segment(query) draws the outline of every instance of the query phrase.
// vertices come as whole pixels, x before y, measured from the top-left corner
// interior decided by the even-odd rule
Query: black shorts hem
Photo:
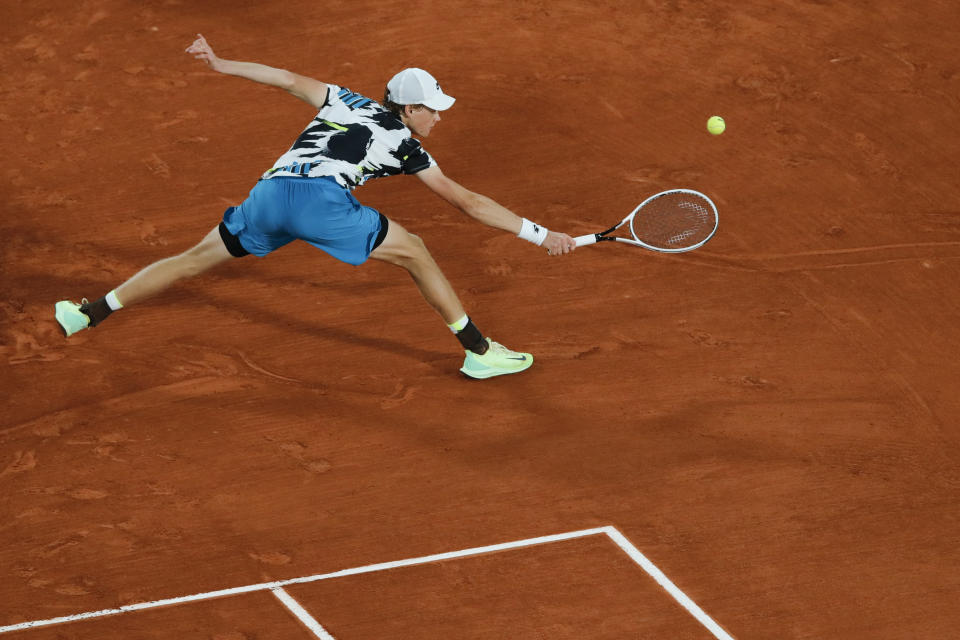
[[[226,248],[231,255],[238,258],[249,255],[249,252],[241,244],[238,237],[230,232],[227,228],[224,222],[220,222],[218,228],[220,236]]]
[[[375,249],[381,245],[385,239],[388,229],[389,225],[389,221],[383,214],[378,212],[380,219],[380,230],[374,243],[371,251]]]

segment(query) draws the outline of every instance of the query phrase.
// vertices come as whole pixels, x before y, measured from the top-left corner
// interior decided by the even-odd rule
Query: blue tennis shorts
[[[387,219],[374,209],[362,205],[351,193],[332,178],[322,177],[314,178],[280,177],[257,182],[241,206],[228,208],[224,214],[221,235],[233,255],[245,253],[231,248],[231,241],[238,241],[244,251],[261,257],[297,239],[303,240],[348,264],[359,265],[366,261],[371,251],[383,241],[388,225]],[[233,237],[229,238],[224,232],[224,228]]]

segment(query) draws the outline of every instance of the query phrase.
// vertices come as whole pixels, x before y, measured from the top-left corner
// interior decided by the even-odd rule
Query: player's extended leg
[[[180,279],[195,276],[233,257],[227,249],[221,237],[219,230],[215,227],[195,246],[180,254],[156,262],[144,268],[116,289],[117,296],[125,306],[130,306],[162,291]]]
[[[62,300],[55,305],[56,317],[67,337],[89,326],[96,326],[115,310],[141,301],[160,292],[179,280],[199,274],[233,257],[225,245],[218,228],[214,228],[195,246],[181,254],[160,260],[144,268],[109,294],[92,303],[84,301],[80,304]]]
[[[420,238],[408,232],[400,225],[393,221],[389,221],[387,233],[382,243],[370,253],[370,257],[402,267],[408,271],[427,302],[434,307],[457,336],[467,353],[461,370],[465,375],[475,378],[487,378],[522,371],[530,367],[534,361],[532,355],[512,351],[492,340],[485,338],[467,316],[455,292]]]

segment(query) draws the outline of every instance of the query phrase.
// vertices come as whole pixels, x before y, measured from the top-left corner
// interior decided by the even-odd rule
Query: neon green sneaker
[[[88,304],[87,300],[83,299],[81,305],[67,300],[57,302],[55,306],[55,316],[65,335],[68,337],[79,331],[87,328],[90,324],[90,317],[86,315],[85,310]]]
[[[527,369],[533,364],[533,356],[528,353],[515,352],[488,338],[489,348],[482,356],[467,350],[464,363],[460,371],[467,376],[476,379],[484,379],[496,376],[517,373]]]

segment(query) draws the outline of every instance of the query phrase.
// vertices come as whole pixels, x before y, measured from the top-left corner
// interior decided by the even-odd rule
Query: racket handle
[[[598,239],[597,234],[588,234],[580,236],[574,238],[577,247],[583,246],[596,243]]]

